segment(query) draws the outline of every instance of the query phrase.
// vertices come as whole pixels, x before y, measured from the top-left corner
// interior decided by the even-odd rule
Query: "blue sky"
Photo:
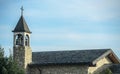
[[[29,27],[32,32],[31,37],[31,47],[33,51],[45,51],[66,50],[71,50],[88,49],[92,49],[101,48],[99,49],[107,48],[111,48],[120,58],[120,0],[20,0],[8,0],[0,0],[0,45],[5,48],[6,52],[7,55],[9,51],[9,48],[12,49],[13,43],[13,35],[12,31],[16,25],[20,17],[21,13],[20,9],[23,4],[24,10],[24,17]]]

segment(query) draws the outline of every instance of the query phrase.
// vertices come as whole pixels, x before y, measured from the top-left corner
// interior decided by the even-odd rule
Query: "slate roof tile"
[[[41,52],[33,52],[32,55],[32,63],[30,64],[48,65],[46,64],[73,64],[71,63],[76,64],[90,64],[96,59],[107,52],[108,51],[111,49],[105,49],[97,50],[99,49],[95,50],[78,50],[64,51],[55,51]]]

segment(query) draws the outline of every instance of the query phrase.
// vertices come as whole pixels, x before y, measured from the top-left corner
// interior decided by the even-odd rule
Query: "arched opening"
[[[16,45],[23,45],[23,36],[21,34],[17,34],[15,40],[16,38]]]
[[[25,37],[25,46],[29,46],[29,36],[27,34]]]

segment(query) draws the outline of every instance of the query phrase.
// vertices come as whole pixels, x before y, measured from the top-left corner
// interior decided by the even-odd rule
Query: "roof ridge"
[[[58,50],[53,51],[55,50],[51,51],[36,51],[36,53],[47,52],[65,52],[78,51],[92,51],[105,50],[112,50],[110,49],[84,49],[86,50],[82,49],[80,50],[60,50],[56,51]],[[34,51],[33,53],[35,53]]]

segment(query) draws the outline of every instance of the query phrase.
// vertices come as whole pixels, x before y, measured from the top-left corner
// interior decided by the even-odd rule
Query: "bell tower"
[[[14,59],[18,64],[18,65],[26,70],[28,64],[32,62],[32,51],[30,45],[30,36],[31,32],[28,27],[28,25],[27,25],[23,16],[23,6],[21,9],[21,16],[16,26],[12,32],[13,32],[13,55]]]

